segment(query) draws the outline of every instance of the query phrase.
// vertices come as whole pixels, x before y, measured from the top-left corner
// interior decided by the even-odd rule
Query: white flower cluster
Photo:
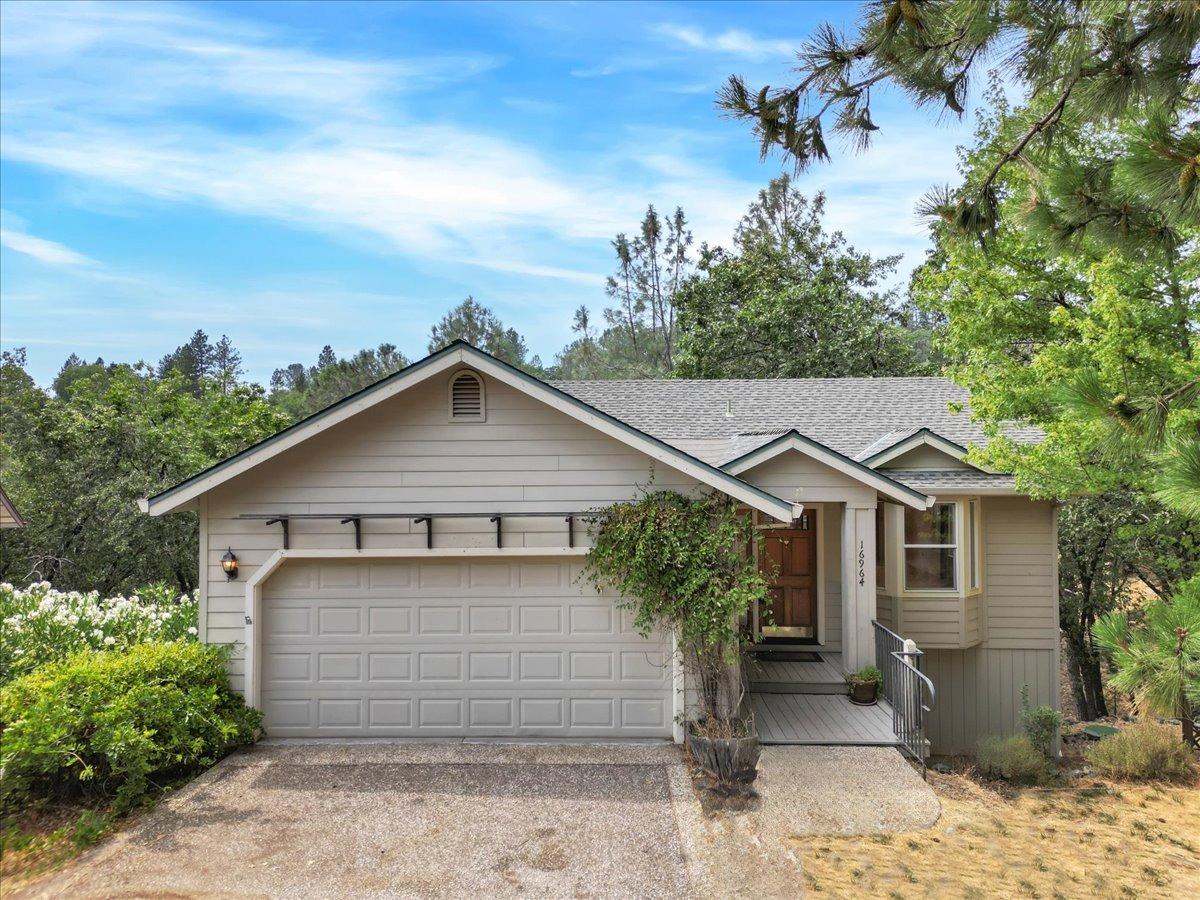
[[[98,592],[59,591],[43,580],[21,590],[6,582],[0,584],[0,682],[30,671],[38,666],[85,650],[126,649],[136,644],[195,640],[198,606],[195,594],[180,594],[165,586],[152,586],[132,595],[101,598]]]

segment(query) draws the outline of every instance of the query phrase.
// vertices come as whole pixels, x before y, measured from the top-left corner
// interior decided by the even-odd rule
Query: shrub
[[[119,596],[101,599],[97,592],[58,592],[47,582],[39,582],[20,590],[7,583],[0,583],[0,683],[25,675],[48,663],[60,661],[85,650],[126,650],[137,644],[196,640],[198,604],[194,595],[181,595],[165,585],[152,585],[129,597]]]
[[[1054,773],[1053,766],[1026,735],[1014,735],[1006,737],[991,737],[983,739],[977,747],[976,769],[984,778],[1005,780],[1017,784],[1038,784],[1050,779]]]
[[[1022,688],[1021,725],[1023,732],[1037,750],[1048,758],[1054,756],[1054,741],[1064,721],[1060,712],[1048,706],[1031,706],[1029,699],[1029,691],[1027,685]]]
[[[1170,730],[1148,723],[1131,726],[1090,746],[1085,752],[1088,762],[1102,774],[1110,777],[1137,780],[1164,780],[1187,778],[1194,770],[1192,754],[1176,734]]]
[[[111,798],[117,812],[137,804],[151,789],[206,768],[235,748],[254,740],[262,717],[228,687],[226,668],[228,649],[192,643],[144,644],[125,652],[83,653],[65,662],[52,664],[0,688],[0,767],[5,775],[0,790],[0,804],[9,809],[36,797],[82,793],[94,798]]]
[[[857,672],[847,675],[846,679],[849,684],[871,684],[882,685],[883,681],[883,675],[880,669],[874,665],[867,665]]]
[[[745,552],[754,535],[750,519],[729,500],[717,494],[689,496],[670,490],[657,490],[632,501],[613,504],[596,517],[593,546],[589,553],[583,576],[599,588],[611,588],[624,597],[621,605],[634,612],[634,627],[645,636],[656,628],[678,633],[681,661],[696,686],[701,717],[714,737],[740,734],[743,687],[738,671],[742,619],[749,609],[767,599],[767,583],[752,554]]]

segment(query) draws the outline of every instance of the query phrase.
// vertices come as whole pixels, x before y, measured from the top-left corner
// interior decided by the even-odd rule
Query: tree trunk
[[[1196,749],[1198,745],[1198,737],[1196,731],[1195,710],[1192,709],[1189,703],[1185,699],[1181,713],[1181,720],[1182,738],[1186,746],[1190,749]]]
[[[684,650],[685,667],[694,675],[699,697],[701,716],[720,725],[731,723],[738,718],[743,694],[743,690],[736,648],[716,647],[691,647]]]
[[[1070,684],[1072,696],[1076,707],[1078,717],[1086,722],[1089,709],[1083,686],[1082,671],[1076,655],[1068,642],[1067,651],[1067,672]]]
[[[1073,630],[1066,633],[1066,641],[1068,653],[1068,672],[1071,682],[1072,692],[1081,721],[1089,721],[1107,715],[1107,706],[1104,695],[1099,658],[1085,638],[1086,630],[1081,628],[1078,633]]]

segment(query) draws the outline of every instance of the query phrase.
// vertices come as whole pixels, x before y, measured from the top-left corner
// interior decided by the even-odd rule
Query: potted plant
[[[634,626],[645,636],[656,630],[674,633],[687,687],[696,700],[684,721],[686,745],[699,765],[723,786],[748,783],[756,777],[759,746],[753,720],[743,706],[744,690],[740,664],[743,638],[739,625],[750,607],[767,599],[767,584],[752,555],[746,552],[752,536],[751,521],[721,494],[688,495],[659,489],[632,501],[612,505],[593,518],[593,542],[583,574],[597,587],[613,589],[624,599],[618,602],[635,613]]]
[[[877,701],[879,689],[883,681],[882,671],[874,665],[867,665],[858,671],[847,676],[846,680],[850,688],[850,700],[857,705],[874,705]]]

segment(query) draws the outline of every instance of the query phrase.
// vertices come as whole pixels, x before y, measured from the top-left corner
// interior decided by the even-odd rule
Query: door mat
[[[755,657],[761,661],[811,662],[822,662],[821,656],[817,653],[809,651],[785,651],[755,650]]]

